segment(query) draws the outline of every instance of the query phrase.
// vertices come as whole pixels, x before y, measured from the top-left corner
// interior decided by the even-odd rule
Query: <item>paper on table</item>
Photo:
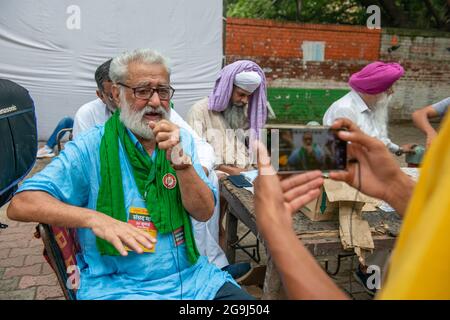
[[[327,194],[327,196],[330,202],[343,201],[352,201],[368,203],[377,204],[379,200],[368,196],[357,190],[346,183],[341,181],[337,181],[329,179],[325,179],[324,184],[324,188]]]
[[[253,194],[254,194],[254,187],[245,187],[243,188],[249,191]]]
[[[420,174],[419,168],[415,168],[403,167],[400,169],[406,174],[412,178],[413,180],[417,182]]]
[[[361,210],[364,204],[360,201],[356,207],[354,201],[339,201],[339,231],[340,237],[344,250],[353,249],[358,256],[360,261],[364,264],[365,255],[367,252],[371,252],[374,248],[374,244],[370,229],[368,222],[361,217]]]
[[[256,178],[258,174],[258,170],[251,170],[249,171],[241,172],[241,175],[245,177],[249,182],[253,184],[253,182]]]
[[[394,209],[387,203],[383,201],[380,205],[377,206],[383,211],[386,212],[393,212],[396,210]]]

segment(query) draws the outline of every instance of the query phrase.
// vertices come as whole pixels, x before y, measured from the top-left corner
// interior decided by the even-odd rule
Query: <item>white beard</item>
[[[223,115],[226,121],[230,126],[233,129],[248,129],[249,124],[248,123],[248,119],[247,115],[248,105],[242,106],[231,105],[223,111]]]
[[[130,130],[135,134],[147,140],[154,140],[154,135],[153,130],[149,127],[149,123],[144,117],[145,113],[150,112],[155,112],[161,114],[162,119],[170,119],[170,111],[166,111],[165,107],[159,106],[158,108],[154,108],[150,106],[145,106],[142,110],[138,111],[133,110],[130,104],[126,100],[122,93],[120,95],[120,102],[121,106],[120,117],[121,122]]]
[[[372,118],[374,122],[375,127],[380,129],[381,133],[383,136],[387,136],[388,132],[387,128],[388,126],[389,117],[388,110],[388,106],[391,100],[392,96],[385,93],[383,93],[381,97],[375,104],[372,109]]]

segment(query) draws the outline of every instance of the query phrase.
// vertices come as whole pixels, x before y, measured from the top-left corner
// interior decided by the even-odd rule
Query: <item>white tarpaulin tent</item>
[[[222,0],[173,0],[169,1],[147,0],[91,0],[1,0],[0,5],[0,78],[5,78],[16,82],[28,89],[35,102],[38,120],[39,138],[46,139],[63,116],[73,116],[81,105],[95,98],[95,89],[94,72],[100,64],[124,51],[144,47],[156,49],[170,59],[172,74],[171,82],[176,91],[173,101],[176,110],[183,116],[195,101],[210,93],[221,67],[222,59]]]

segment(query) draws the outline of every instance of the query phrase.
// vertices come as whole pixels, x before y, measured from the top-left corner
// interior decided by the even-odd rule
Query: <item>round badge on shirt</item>
[[[166,173],[168,174],[165,174],[162,180],[163,184],[167,189],[172,189],[176,187],[177,181],[176,177],[172,174],[170,173]]]

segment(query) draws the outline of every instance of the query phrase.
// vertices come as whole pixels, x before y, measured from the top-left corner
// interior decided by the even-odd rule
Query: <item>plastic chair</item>
[[[37,238],[41,238],[44,244],[44,250],[43,255],[54,271],[58,279],[58,281],[66,299],[69,300],[76,300],[76,289],[70,287],[71,281],[68,275],[68,271],[73,271],[78,272],[72,267],[76,265],[76,253],[80,251],[78,244],[75,239],[74,230],[59,227],[55,227],[44,224],[37,224],[35,236]]]

